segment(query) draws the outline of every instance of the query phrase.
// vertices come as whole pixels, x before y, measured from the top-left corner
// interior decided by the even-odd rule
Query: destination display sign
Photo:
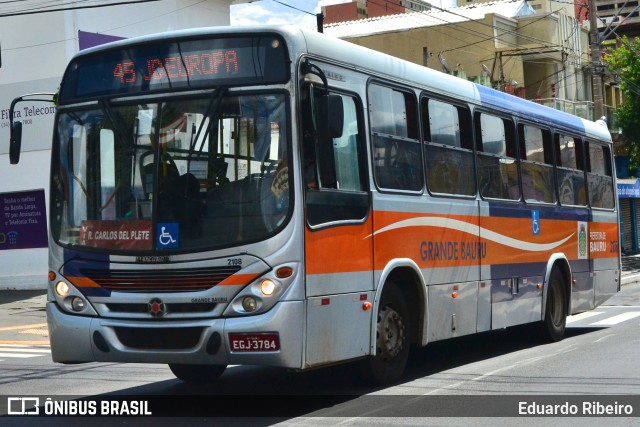
[[[260,36],[189,40],[167,40],[103,50],[75,58],[65,72],[58,100],[60,104],[82,99],[88,99],[108,95],[118,95],[151,92],[161,90],[210,87],[222,85],[242,85],[284,83],[289,79],[289,64],[285,43],[279,36],[264,34]]]
[[[147,220],[97,221],[86,220],[82,222],[80,230],[80,244],[83,245],[97,248],[137,250],[147,250],[151,249],[153,244],[152,225],[151,221]]]

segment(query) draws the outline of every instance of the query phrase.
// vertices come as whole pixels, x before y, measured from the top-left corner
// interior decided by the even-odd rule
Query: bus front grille
[[[202,327],[196,327],[158,328],[145,328],[113,327],[118,339],[124,346],[135,349],[154,350],[180,350],[189,349],[195,347],[199,341],[202,334]]]
[[[166,303],[166,313],[204,313],[213,311],[217,305],[216,303]],[[106,306],[111,313],[117,313],[138,314],[142,313],[147,314],[149,311],[149,303],[107,303]]]
[[[200,291],[208,289],[215,286],[240,270],[240,266],[231,266],[227,267],[216,267],[193,269],[153,270],[107,270],[85,269],[81,270],[82,275],[90,279],[102,287],[111,291],[124,292],[177,292]]]

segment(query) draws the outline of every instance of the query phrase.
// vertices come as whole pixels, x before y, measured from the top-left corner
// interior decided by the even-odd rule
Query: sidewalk
[[[46,298],[46,290],[0,290],[0,344],[49,345],[45,308]],[[634,256],[622,256],[622,287],[636,283],[640,283],[640,255]]]
[[[621,257],[622,263],[622,286],[640,282],[640,255],[636,255],[628,256],[624,255]]]
[[[49,343],[45,309],[46,299],[46,290],[0,290],[0,345],[4,344],[37,345],[48,345]]]

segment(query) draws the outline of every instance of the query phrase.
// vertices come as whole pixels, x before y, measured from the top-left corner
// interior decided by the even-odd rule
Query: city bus
[[[596,308],[619,290],[621,273],[618,236],[618,211],[611,137],[606,126],[294,25],[194,29],[123,40],[82,51],[71,59],[57,92],[50,176],[48,325],[53,361],[63,363],[108,362],[165,364],[184,382],[213,382],[231,365],[262,365],[302,371],[348,362],[371,384],[387,384],[401,380],[411,348],[442,340],[519,326],[534,333],[529,336],[551,342],[563,339],[567,316]],[[13,123],[11,161],[18,161],[21,125]]]

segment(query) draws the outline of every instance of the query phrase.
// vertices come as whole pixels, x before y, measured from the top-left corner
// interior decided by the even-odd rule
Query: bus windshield
[[[267,238],[283,226],[290,209],[287,114],[284,94],[230,95],[218,90],[213,97],[120,104],[99,103],[97,107],[63,111],[59,116],[53,153],[52,212],[52,235],[61,244],[106,250],[139,251],[143,252],[197,250],[225,247]]]

